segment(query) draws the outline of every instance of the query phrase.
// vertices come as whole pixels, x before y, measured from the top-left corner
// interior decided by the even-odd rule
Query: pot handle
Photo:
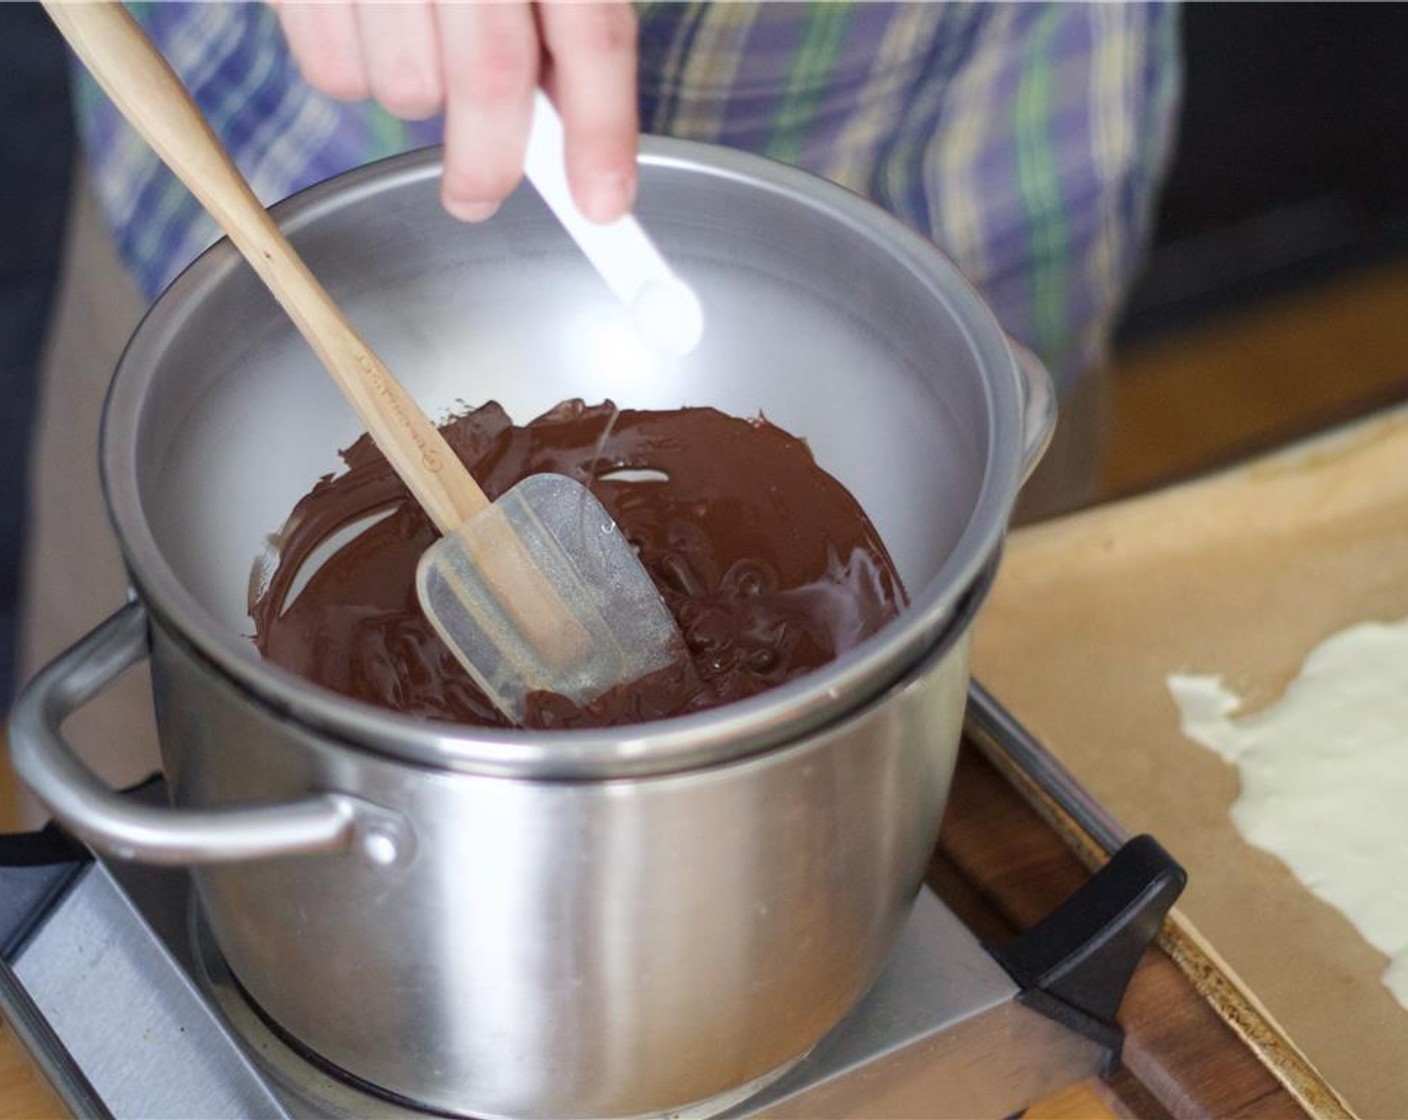
[[[175,809],[140,804],[105,786],[74,753],[59,730],[65,718],[103,691],[147,653],[147,615],[139,601],[123,607],[41,671],[24,690],[15,705],[9,727],[13,766],[38,799],[66,829],[101,851],[120,858],[169,865],[226,862],[358,848],[371,862],[383,865],[398,862],[408,848],[409,832],[398,815],[342,793],[322,793],[297,801],[268,805],[201,810]]]
[[[1019,374],[1024,404],[1023,425],[1022,483],[1028,479],[1050,444],[1057,420],[1057,404],[1052,378],[1039,358],[1026,346],[1008,336],[1007,342]]]

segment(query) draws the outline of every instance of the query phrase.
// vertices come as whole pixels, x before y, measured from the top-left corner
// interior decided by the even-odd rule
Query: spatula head
[[[672,616],[629,542],[597,499],[582,485],[564,475],[540,474],[526,478],[423,554],[416,575],[421,606],[444,641],[494,704],[516,722],[522,722],[526,695],[541,690],[557,693],[581,704],[666,666],[684,653],[683,641]]]

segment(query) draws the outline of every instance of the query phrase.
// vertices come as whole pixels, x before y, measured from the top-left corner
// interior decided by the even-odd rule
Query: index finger
[[[520,180],[534,92],[539,78],[540,44],[532,12],[524,0],[501,3],[442,3],[437,5],[445,94],[445,159],[441,195],[448,211],[467,220],[483,220],[495,210]]]
[[[569,1],[541,3],[537,9],[541,38],[551,67],[555,98],[564,124],[567,172],[577,204],[588,218],[602,223],[627,214],[634,200],[637,180],[638,114],[636,80],[636,20],[632,6],[623,0],[575,4]]]

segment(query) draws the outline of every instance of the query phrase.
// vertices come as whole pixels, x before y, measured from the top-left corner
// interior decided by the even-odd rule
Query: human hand
[[[300,71],[315,89],[342,100],[374,98],[395,115],[415,120],[445,110],[445,155],[441,202],[450,213],[469,222],[489,218],[520,180],[535,88],[541,84],[557,103],[566,134],[566,164],[573,195],[584,215],[598,222],[612,221],[630,211],[636,188],[636,22],[627,0],[571,2],[429,0],[301,2],[272,0]]]

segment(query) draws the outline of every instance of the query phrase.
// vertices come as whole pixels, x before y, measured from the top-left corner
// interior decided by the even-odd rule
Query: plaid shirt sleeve
[[[1150,230],[1153,205],[1171,146],[1179,84],[1176,7],[1160,3],[788,3],[646,3],[641,5],[640,98],[644,130],[733,146],[793,163],[866,195],[938,243],[982,292],[1007,330],[1041,355],[1061,385],[1101,359]],[[341,104],[312,91],[300,78],[271,12],[263,4],[168,2],[130,5],[201,106],[266,204],[356,165],[440,140],[440,121],[402,123],[370,103]],[[96,188],[124,259],[150,298],[216,236],[198,205],[84,77],[80,83],[79,115]]]

